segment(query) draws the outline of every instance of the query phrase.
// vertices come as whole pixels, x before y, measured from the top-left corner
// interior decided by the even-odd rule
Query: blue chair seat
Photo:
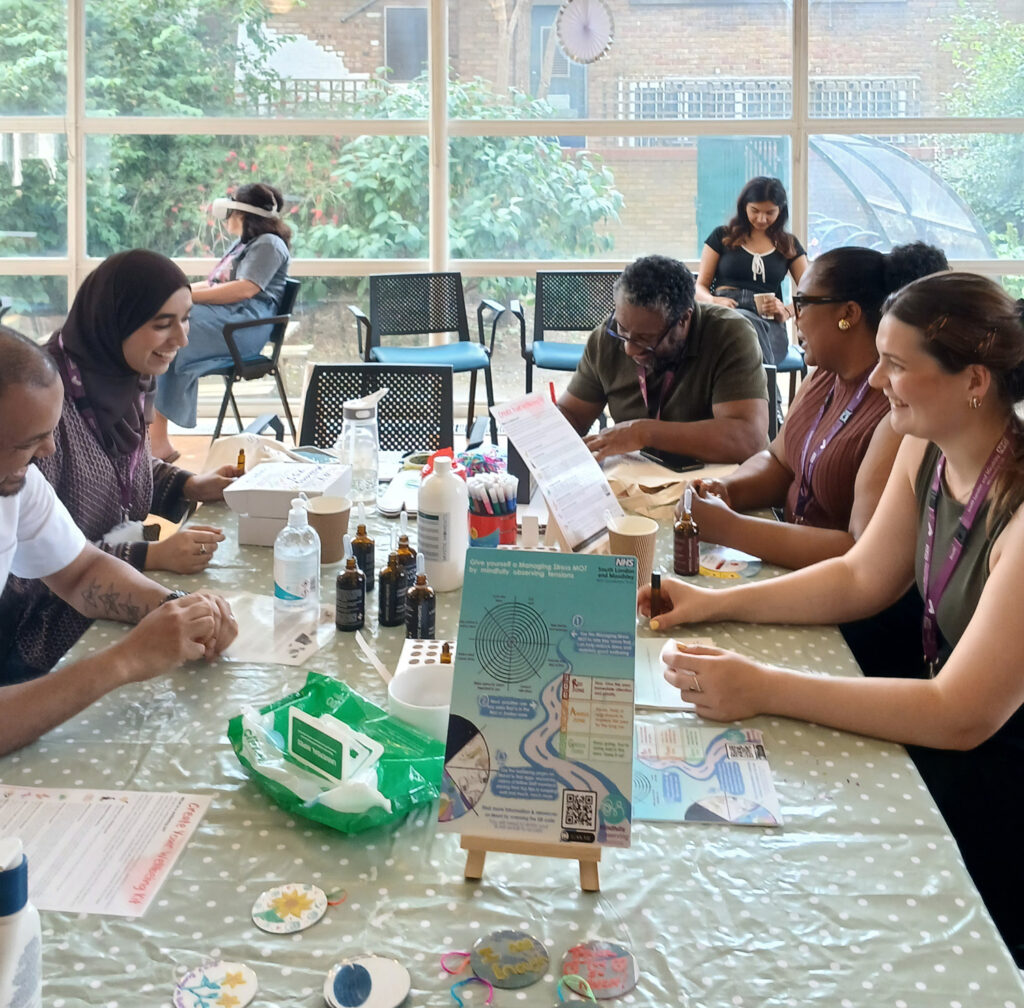
[[[379,363],[396,364],[423,364],[451,366],[455,373],[466,372],[488,367],[489,357],[484,347],[476,343],[461,340],[446,345],[423,347],[407,347],[381,346],[373,347],[371,351],[371,359]]]
[[[533,343],[532,351],[535,367],[564,371],[575,371],[583,354],[584,346],[580,344],[561,343],[554,341],[541,340]]]
[[[782,372],[803,371],[805,368],[804,355],[801,348],[789,343],[785,357],[781,360],[775,362],[775,367],[778,372]]]

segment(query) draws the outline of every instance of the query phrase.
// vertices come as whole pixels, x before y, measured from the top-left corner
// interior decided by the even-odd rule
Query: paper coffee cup
[[[651,579],[658,527],[657,521],[647,517],[638,515],[624,515],[617,517],[612,517],[607,526],[608,530],[610,552],[615,555],[636,556],[638,563],[637,572],[638,588],[648,585]]]
[[[770,293],[754,293],[754,300],[755,306],[759,315],[763,317],[773,317],[771,310],[774,298],[774,295]]]
[[[319,496],[311,499],[308,504],[308,523],[317,532],[321,543],[321,564],[331,564],[339,562],[344,555],[344,547],[343,538],[348,530],[351,507],[351,501],[345,497]]]

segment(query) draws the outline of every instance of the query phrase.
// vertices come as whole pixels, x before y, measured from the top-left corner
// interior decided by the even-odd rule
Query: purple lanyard
[[[805,438],[801,456],[801,473],[793,519],[794,524],[803,524],[805,511],[813,497],[812,486],[813,475],[818,462],[831,441],[855,413],[865,398],[869,387],[869,379],[865,378],[843,410],[812,451],[812,442],[817,440],[817,432],[822,419],[832,402],[839,383],[838,375],[816,416]]]
[[[84,391],[84,384],[79,367],[65,350],[61,334],[58,334],[58,344],[61,351],[60,365],[67,386],[79,412],[102,448],[103,443],[99,425],[95,412]],[[114,474],[119,486],[119,500],[122,511],[122,520],[126,521],[129,515],[135,476],[145,442],[144,436],[129,457],[128,468],[128,480],[124,481],[114,458],[110,460]]]
[[[668,370],[663,378],[657,404],[656,414],[652,415],[650,403],[648,397],[648,389],[645,369],[638,365],[637,373],[641,394],[649,417],[660,420],[661,408],[673,385],[676,377],[675,370]]]
[[[935,675],[938,650],[937,610],[962,553],[964,543],[984,502],[996,475],[1002,467],[1010,447],[1010,436],[1005,431],[989,457],[973,489],[950,544],[945,560],[933,586],[931,582],[931,570],[936,531],[936,507],[945,470],[945,456],[939,457],[928,497],[927,518],[927,535],[923,552],[923,591],[924,611],[922,629],[923,650],[931,674]]]

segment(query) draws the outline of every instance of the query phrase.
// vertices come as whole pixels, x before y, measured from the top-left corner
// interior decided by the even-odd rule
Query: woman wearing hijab
[[[284,201],[281,191],[265,182],[240,186],[229,200],[214,201],[225,207],[225,228],[236,240],[205,281],[192,285],[193,305],[189,345],[159,378],[151,434],[154,455],[172,463],[179,457],[168,436],[168,419],[185,428],[195,428],[197,420],[198,379],[219,365],[232,363],[222,331],[227,323],[275,316],[284,291],[289,266],[291,230],[281,217]],[[259,326],[236,333],[236,340],[244,357],[256,355],[267,340],[269,328]]]
[[[205,569],[223,536],[219,529],[200,525],[184,529],[161,541],[146,541],[142,520],[152,513],[176,522],[184,516],[190,502],[219,500],[237,472],[232,466],[197,476],[151,457],[146,416],[156,375],[163,373],[188,340],[191,293],[186,275],[166,257],[142,249],[109,257],[83,282],[62,328],[53,334],[45,347],[57,365],[64,387],[63,415],[53,433],[54,453],[36,462],[88,539],[139,569],[194,573]],[[11,683],[30,679],[47,672],[87,628],[90,622],[47,590],[41,582],[11,578],[0,599],[0,682]]]

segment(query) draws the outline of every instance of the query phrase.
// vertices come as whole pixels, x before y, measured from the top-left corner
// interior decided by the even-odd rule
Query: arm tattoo
[[[112,583],[105,588],[94,580],[82,590],[82,597],[86,615],[136,624],[150,610],[146,606],[139,604],[130,592],[123,595]]]

